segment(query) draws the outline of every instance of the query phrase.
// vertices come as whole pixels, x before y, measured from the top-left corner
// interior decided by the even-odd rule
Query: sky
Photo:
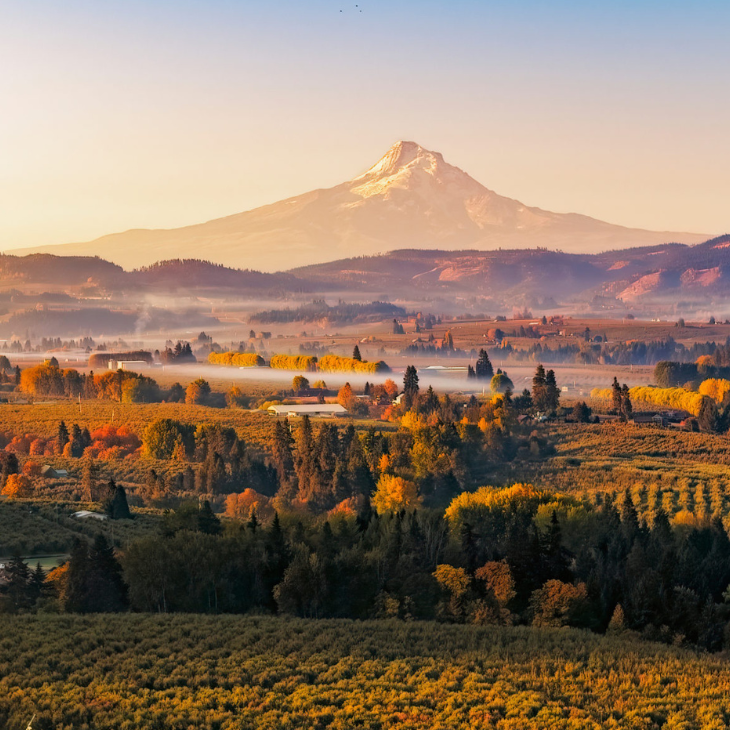
[[[88,0],[0,0],[0,250],[85,240],[131,228],[168,228],[201,222],[351,179],[372,165],[397,140],[406,138],[438,152],[495,192],[556,212],[578,212],[627,226],[713,234],[730,232],[730,68],[727,51],[730,5],[726,0],[598,0],[360,0],[268,0],[259,3],[246,0]]]

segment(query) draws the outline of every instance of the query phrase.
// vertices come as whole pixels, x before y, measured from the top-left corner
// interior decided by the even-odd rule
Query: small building
[[[302,404],[280,405],[273,405],[268,408],[269,412],[276,416],[294,417],[311,416],[332,417],[348,415],[348,411],[341,404],[334,404],[319,403],[315,404]]]
[[[52,479],[60,479],[68,477],[68,471],[63,469],[55,469],[49,465],[44,465],[41,471],[41,475],[45,478]]]
[[[668,422],[666,417],[663,414],[654,412],[639,412],[634,414],[631,420],[635,425],[657,425],[662,427],[666,427]]]
[[[82,510],[72,514],[72,517],[79,519],[94,519],[104,521],[108,519],[108,515],[102,513],[94,512],[87,510]]]
[[[108,362],[108,368],[111,370],[135,370],[144,369],[150,367],[150,363],[144,360],[116,360],[110,359]]]

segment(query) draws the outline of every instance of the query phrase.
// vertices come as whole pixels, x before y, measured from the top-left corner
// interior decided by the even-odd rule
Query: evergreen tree
[[[627,421],[631,419],[633,414],[633,410],[628,386],[624,384],[621,390],[621,405],[620,410],[623,420]]]
[[[210,535],[219,535],[222,531],[222,527],[220,519],[213,513],[209,500],[204,500],[198,511],[197,520],[197,528],[199,532]]]
[[[57,430],[56,441],[56,452],[61,455],[66,445],[69,441],[69,432],[64,421],[61,421],[58,426]]]
[[[419,391],[419,379],[416,368],[412,365],[407,365],[404,376],[404,385],[403,398],[404,404],[407,410],[410,410],[417,400]]]
[[[623,399],[622,390],[620,385],[616,377],[614,377],[612,387],[612,403],[613,409],[617,414],[621,414],[622,410]]]
[[[359,347],[356,343],[353,350],[352,359],[358,361],[362,361],[361,353],[360,352]]]
[[[434,412],[438,410],[439,406],[439,401],[437,395],[430,384],[425,395],[425,397],[421,406],[424,412],[429,414]]]
[[[701,430],[706,432],[715,433],[718,429],[718,410],[714,400],[706,395],[702,400],[698,415],[698,422]]]
[[[85,601],[85,612],[103,613],[110,612],[118,612],[126,609],[128,604],[127,589],[122,576],[122,569],[114,554],[114,548],[110,546],[103,534],[99,534],[95,539],[94,543],[88,554],[88,565],[89,573],[85,582],[87,594]]]
[[[116,485],[113,479],[108,483],[108,496],[105,502],[105,511],[111,519],[131,519],[132,516],[128,504],[124,488],[120,485]]]
[[[6,579],[5,592],[8,604],[11,611],[21,611],[30,608],[32,602],[30,593],[31,571],[21,557],[16,553],[8,563],[6,571]]]
[[[481,349],[475,367],[475,374],[478,379],[485,380],[491,380],[494,374],[493,366],[485,349]]]
[[[545,378],[545,385],[547,410],[555,412],[559,406],[560,391],[557,385],[554,370],[551,369],[547,371]]]
[[[542,364],[538,364],[535,374],[532,381],[532,400],[535,408],[539,411],[545,411],[549,410],[546,382],[546,375],[545,370]]]

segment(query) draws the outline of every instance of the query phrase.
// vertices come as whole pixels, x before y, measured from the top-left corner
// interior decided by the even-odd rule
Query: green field
[[[664,728],[678,730],[725,728],[730,718],[730,665],[725,658],[634,641],[631,636],[605,638],[575,630],[481,628],[428,623],[316,621],[277,618],[139,615],[111,616],[46,616],[4,617],[4,638],[0,639],[0,727],[22,729],[35,712],[34,729],[94,730],[139,728],[229,730],[302,728],[344,730],[354,728],[500,729]]]

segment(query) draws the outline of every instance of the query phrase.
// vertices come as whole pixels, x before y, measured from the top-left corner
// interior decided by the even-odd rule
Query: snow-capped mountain
[[[374,166],[355,178],[332,188],[316,190],[253,210],[196,225],[166,230],[135,230],[109,235],[88,243],[48,246],[16,252],[50,252],[62,255],[97,255],[128,268],[174,258],[197,258],[237,267],[272,271],[406,248],[447,250],[545,247],[584,253],[669,242],[698,243],[708,236],[683,233],[655,232],[621,227],[576,214],[558,214],[532,207],[489,190],[460,169],[445,162],[440,153],[428,151],[416,143],[402,141],[395,144]]]

